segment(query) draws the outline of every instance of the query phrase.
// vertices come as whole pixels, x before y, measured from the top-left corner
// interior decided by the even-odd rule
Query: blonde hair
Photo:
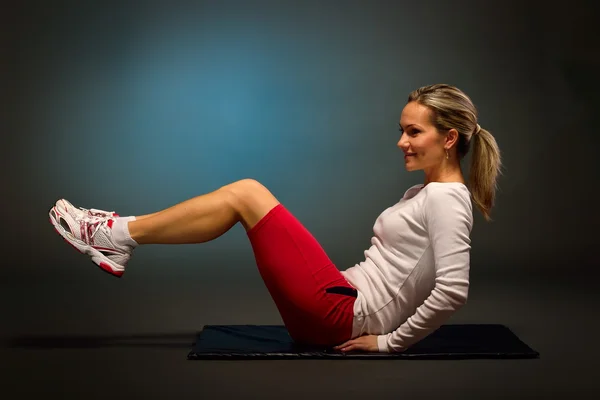
[[[437,84],[422,87],[410,93],[408,97],[408,102],[416,102],[429,108],[433,113],[432,123],[441,132],[454,128],[459,132],[459,138],[457,145],[457,155],[460,161],[467,155],[473,143],[468,185],[474,203],[481,212],[487,221],[491,221],[491,210],[494,205],[497,186],[497,179],[502,167],[501,153],[494,137],[489,131],[480,127],[477,120],[477,110],[469,97],[456,87],[445,84]]]

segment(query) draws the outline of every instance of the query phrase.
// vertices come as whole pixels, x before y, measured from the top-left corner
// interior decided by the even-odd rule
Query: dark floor
[[[500,323],[508,326],[541,355],[539,360],[383,361],[300,360],[296,361],[187,361],[186,357],[196,332],[205,324],[263,324],[280,323],[277,313],[257,275],[252,273],[227,281],[230,270],[202,279],[198,272],[174,271],[167,279],[163,269],[133,270],[120,280],[75,264],[72,273],[0,280],[0,302],[2,309],[1,333],[4,345],[0,351],[0,383],[3,393],[19,399],[56,395],[60,398],[102,399],[129,398],[205,398],[210,395],[244,398],[408,398],[412,399],[433,398],[519,399],[524,398],[596,398],[593,392],[600,388],[597,359],[600,352],[595,348],[600,330],[590,323],[600,305],[598,291],[583,278],[581,283],[550,281],[542,283],[537,279],[473,279],[469,303],[451,322]],[[35,334],[42,338],[80,336],[88,337],[76,342],[35,342],[43,346],[9,347],[10,341]]]

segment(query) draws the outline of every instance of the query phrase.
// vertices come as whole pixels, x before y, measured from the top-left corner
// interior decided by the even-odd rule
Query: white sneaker
[[[65,199],[61,199],[56,202],[56,208],[57,206],[62,213],[66,213],[70,214],[75,213],[79,218],[83,218],[85,215],[103,217],[109,216],[112,217],[119,217],[119,214],[113,211],[107,211],[96,209],[88,209],[80,207],[76,207]]]
[[[89,255],[94,263],[106,272],[118,277],[123,275],[127,263],[131,257],[134,248],[129,246],[117,245],[112,236],[112,227],[116,218],[115,213],[98,210],[77,209],[67,201],[61,198],[49,212],[50,220],[57,232],[70,244],[81,253]],[[92,214],[94,211],[97,215]]]

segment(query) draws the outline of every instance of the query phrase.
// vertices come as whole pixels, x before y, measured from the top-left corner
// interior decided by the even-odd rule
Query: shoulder
[[[472,224],[472,204],[470,191],[464,184],[457,182],[445,183],[431,182],[423,188],[423,208],[425,219],[462,220]]]
[[[424,202],[427,204],[433,205],[441,203],[451,202],[468,203],[470,204],[471,200],[470,193],[466,185],[458,182],[432,182],[424,186],[422,190],[424,194]]]

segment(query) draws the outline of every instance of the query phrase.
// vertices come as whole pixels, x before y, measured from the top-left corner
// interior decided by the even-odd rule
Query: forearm
[[[421,306],[417,308],[416,312],[394,331],[388,334],[378,336],[378,347],[380,352],[401,352],[420,341],[443,325],[448,319],[466,303],[468,287],[464,286],[461,288],[455,287],[452,296],[448,295],[448,292],[435,288],[430,295]]]

